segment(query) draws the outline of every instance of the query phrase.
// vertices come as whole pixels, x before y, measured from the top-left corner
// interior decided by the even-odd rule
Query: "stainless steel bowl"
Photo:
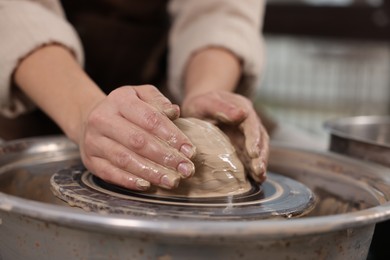
[[[390,117],[388,116],[356,116],[358,117],[340,118],[326,122],[325,127],[330,131],[330,139],[329,150],[340,154],[362,160],[379,164],[390,167]],[[371,257],[375,259],[390,259],[390,254],[387,241],[390,230],[390,221],[376,224],[376,226],[370,250]],[[387,174],[390,176],[390,168],[388,168]]]
[[[387,168],[381,166],[362,162],[326,152],[314,152],[274,145],[271,150],[270,171],[293,178],[303,183],[315,192],[319,199],[318,203],[310,215],[296,219],[281,219],[244,221],[240,220],[222,221],[204,220],[200,221],[159,217],[157,211],[154,217],[149,218],[111,214],[107,215],[88,212],[70,207],[54,197],[49,188],[49,179],[54,172],[60,169],[80,162],[77,147],[64,137],[46,137],[9,142],[0,146],[0,259],[201,259],[305,259],[366,259],[374,228],[376,222],[390,219],[390,179]]]
[[[330,131],[330,150],[342,154],[369,161],[375,162],[390,167],[390,117],[386,116],[357,116],[359,117],[340,118],[326,122],[324,127]]]

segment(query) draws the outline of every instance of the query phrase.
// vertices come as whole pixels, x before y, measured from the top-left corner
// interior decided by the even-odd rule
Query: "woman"
[[[47,114],[71,140],[78,144],[83,162],[90,171],[104,180],[130,189],[147,190],[152,184],[169,189],[177,187],[181,178],[189,178],[194,172],[194,166],[190,159],[197,150],[172,121],[179,116],[192,117],[213,121],[223,128],[241,151],[252,178],[259,182],[264,181],[268,152],[268,136],[249,99],[245,98],[258,83],[262,58],[260,32],[263,4],[262,0],[200,0],[144,1],[106,0],[94,1],[93,5],[85,1],[64,1],[64,6],[73,25],[65,19],[62,6],[57,0],[21,1],[4,1],[0,2],[0,32],[2,40],[0,51],[0,96],[1,112],[4,117],[14,118],[27,113],[37,106]],[[165,85],[163,69],[165,49],[168,49],[167,80]],[[86,57],[86,73],[82,67],[84,56],[78,34],[82,39]],[[150,82],[162,89],[164,95],[152,85],[138,85]],[[2,129],[8,128],[2,123]],[[181,106],[173,104],[173,100]]]

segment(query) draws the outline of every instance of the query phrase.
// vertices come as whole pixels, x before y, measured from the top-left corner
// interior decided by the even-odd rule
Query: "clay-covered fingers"
[[[100,156],[103,158],[109,158],[113,165],[123,169],[128,169],[126,160],[131,161],[131,157],[134,152],[139,158],[143,158],[169,169],[177,171],[181,176],[183,178],[187,178],[193,175],[196,170],[192,161],[182,153],[172,147],[161,139],[139,127],[136,125],[132,124],[123,117],[115,117],[111,119],[110,124],[102,124],[100,129],[102,136],[109,136],[111,140],[115,141],[117,144],[121,144],[123,148],[118,154],[122,156],[112,156],[111,152],[101,151],[99,155],[99,150],[97,146],[95,155]],[[97,140],[91,140],[91,147],[93,147]],[[105,141],[104,140],[98,140],[102,146]],[[105,146],[109,147],[108,142]]]
[[[237,126],[222,124],[224,125],[220,125],[222,131],[227,134],[235,148],[240,159],[244,165],[246,169],[248,175],[252,177],[253,180],[259,183],[263,182],[266,177],[266,166],[267,168],[269,150],[268,143],[268,135],[265,131],[261,124],[260,129],[252,127],[253,131],[249,130],[244,127],[250,124],[243,124],[243,126]],[[254,144],[258,145],[259,149],[260,149],[258,154],[249,154]],[[258,140],[253,143],[247,139],[254,140]],[[255,134],[254,136],[250,137],[251,133]],[[245,134],[250,136],[249,138]],[[249,144],[249,148],[247,147]]]
[[[204,119],[208,119],[212,118],[218,125],[222,124],[232,129],[226,129],[230,132],[229,136],[234,139],[236,147],[240,149],[245,156],[245,161],[246,167],[249,167],[250,173],[256,181],[260,181],[264,179],[268,160],[269,146],[269,137],[254,109],[252,102],[248,99],[240,95],[226,91],[211,91],[203,94],[188,96],[183,103],[182,112],[187,116],[192,116]],[[240,142],[236,141],[240,138]]]
[[[100,103],[90,111],[84,120],[83,133],[79,142],[81,156],[84,164],[92,173],[105,180],[120,186],[140,190],[147,189],[151,184],[170,189],[176,187],[180,179],[190,177],[194,172],[194,166],[190,159],[195,155],[195,148],[188,138],[174,124],[162,110],[167,102],[150,87],[140,88],[136,90],[132,87],[122,87],[113,91]]]
[[[250,163],[250,169],[251,167],[250,173],[253,179],[258,182],[262,182],[265,180],[268,161],[269,151],[269,137],[267,132],[262,124],[260,123],[257,128],[251,126],[251,124],[246,124],[246,121],[243,127],[243,131],[245,136],[245,144],[247,153],[249,157]]]
[[[264,159],[260,157],[256,157],[258,158],[251,159],[250,162],[250,169],[248,170],[249,174],[254,181],[258,183],[261,183],[265,181],[266,177],[266,164],[264,163]]]
[[[169,189],[176,188],[182,176],[176,170],[165,167],[146,158],[107,138],[104,139],[100,140],[101,145],[108,147],[110,147],[110,150],[101,150],[93,156],[92,161],[95,166],[98,165],[101,167],[94,168],[94,173],[104,180],[114,183],[119,180],[126,181],[126,186],[142,190],[143,188],[147,189],[148,187],[147,182],[163,188]],[[123,182],[118,183],[123,186]]]
[[[138,94],[134,94],[135,89],[130,89],[124,93],[117,93],[113,92],[108,96],[116,101],[124,100],[117,103],[120,115],[128,121],[136,125],[145,131],[159,138],[182,153],[188,158],[192,158],[195,153],[195,148],[191,141],[177,127],[171,120],[154,107],[139,98]]]
[[[253,179],[258,182],[262,182],[265,178],[268,161],[269,149],[269,138],[268,134],[257,115],[253,108],[252,108],[249,113],[248,117],[240,124],[239,129],[243,133],[245,140],[245,147],[246,153],[250,162],[250,173]]]
[[[235,94],[229,92],[223,91],[211,91],[197,96],[193,96],[185,99],[182,106],[182,112],[185,117],[194,117],[204,119],[210,119],[225,123],[236,123],[242,121],[247,115],[247,109],[234,99],[241,99],[241,97]]]
[[[146,180],[128,172],[114,166],[108,161],[104,159],[97,157],[91,158],[91,165],[89,169],[94,175],[98,176],[105,181],[109,183],[115,184],[128,189],[135,190],[143,191],[148,190],[151,186],[150,182]]]
[[[180,114],[180,109],[178,105],[174,104],[172,104],[170,100],[163,95],[162,94],[157,88],[151,85],[143,85],[141,86],[137,86],[133,87],[133,89],[137,94],[140,99],[149,104],[153,106],[159,111],[164,114],[170,119],[173,120],[178,118]]]

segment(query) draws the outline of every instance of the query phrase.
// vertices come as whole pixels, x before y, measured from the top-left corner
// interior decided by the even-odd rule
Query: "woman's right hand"
[[[113,91],[90,111],[84,120],[79,145],[83,163],[93,174],[108,182],[133,190],[147,190],[151,184],[164,188],[171,189],[177,186],[181,178],[187,178],[193,175],[195,170],[190,158],[195,154],[195,149],[190,141],[174,124],[172,120],[178,117],[180,113],[179,107],[173,104],[154,87],[149,85],[140,86],[124,86]]]
[[[149,85],[120,87],[106,96],[83,70],[69,50],[60,45],[52,44],[38,48],[24,58],[16,69],[14,77],[16,85],[38,106],[50,116],[61,128],[68,137],[79,145],[82,159],[85,165],[92,173],[106,181],[129,189],[142,190],[148,189],[151,184],[169,189],[177,186],[180,179],[191,176],[194,172],[194,166],[190,159],[194,153],[194,148],[189,139],[173,124],[172,120],[180,115],[179,107],[173,104],[154,87]]]

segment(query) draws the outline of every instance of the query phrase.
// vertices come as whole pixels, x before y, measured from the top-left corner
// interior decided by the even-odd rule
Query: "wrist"
[[[75,101],[71,104],[75,107],[70,110],[73,110],[73,115],[69,116],[64,115],[64,117],[59,120],[58,119],[58,123],[65,133],[67,137],[73,141],[78,144],[83,137],[85,123],[91,111],[107,96],[99,89],[95,91],[95,86],[90,86],[91,92],[89,93],[79,93],[74,95]],[[82,86],[88,88],[90,87]]]
[[[192,96],[206,93],[215,90],[233,92],[235,89],[241,76],[241,63],[238,57],[231,52],[223,48],[213,47],[208,47],[210,48],[203,49],[193,54],[188,63],[185,73],[185,78],[184,83],[186,96]]]

